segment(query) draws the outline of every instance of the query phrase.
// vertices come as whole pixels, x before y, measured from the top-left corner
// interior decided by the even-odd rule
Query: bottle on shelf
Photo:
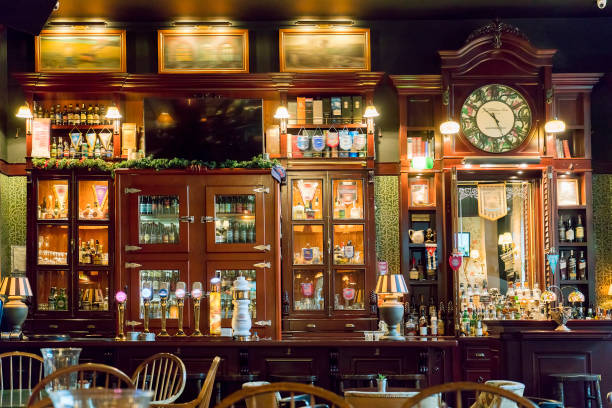
[[[442,303],[441,301],[438,309],[438,313],[437,322],[438,326],[437,331],[438,335],[443,336],[445,335],[445,320],[446,318],[444,305],[443,301]]]
[[[567,221],[566,232],[565,237],[566,235],[566,241],[571,243],[574,242],[575,236],[575,231],[572,222],[572,218],[568,217]]]
[[[563,216],[559,216],[558,225],[558,230],[559,242],[565,242],[566,238],[566,233],[565,224],[563,218]]]
[[[79,106],[77,102],[73,115],[73,125],[77,125],[75,126],[81,125],[81,111]]]
[[[58,310],[67,310],[67,300],[66,295],[65,288],[59,288],[59,293],[56,298],[55,303],[55,309]]]
[[[49,292],[48,301],[48,310],[52,311],[55,310],[56,310],[56,287],[51,287]]]
[[[568,259],[568,276],[570,280],[577,280],[577,261],[573,250],[570,250],[570,255]]]
[[[87,119],[87,112],[84,102],[81,107],[80,114],[80,122],[83,126],[84,125],[88,124]]]
[[[561,280],[568,280],[567,259],[564,252],[562,251],[561,251],[559,260],[559,264],[560,274]]]
[[[584,242],[584,227],[582,223],[582,218],[580,214],[579,214],[577,218],[577,222],[575,230],[575,237],[577,242]]]
[[[417,280],[419,279],[419,275],[418,270],[416,267],[416,263],[414,255],[412,258],[411,267],[410,271],[409,272],[409,279],[412,280]]]
[[[422,336],[427,336],[428,334],[428,327],[427,320],[424,308],[420,314],[419,321],[419,335]]]
[[[430,317],[430,332],[432,336],[437,336],[438,334],[438,323],[436,314],[432,314]]]
[[[578,279],[581,280],[586,280],[587,278],[586,264],[586,260],[584,256],[584,251],[580,251],[580,256],[578,262]]]

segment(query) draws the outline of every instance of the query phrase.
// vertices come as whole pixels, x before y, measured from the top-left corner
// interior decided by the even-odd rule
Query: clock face
[[[532,115],[528,104],[524,97],[517,91],[509,86],[498,84],[490,84],[481,87],[472,92],[463,104],[461,111],[461,124],[462,132],[472,145],[484,151],[492,153],[504,153],[517,148],[525,140],[529,133],[532,121]]]

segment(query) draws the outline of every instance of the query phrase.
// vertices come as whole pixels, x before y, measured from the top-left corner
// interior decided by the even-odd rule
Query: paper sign
[[[11,248],[11,274],[14,276],[18,275],[25,274],[26,270],[26,246],[17,246],[13,245]]]
[[[136,123],[122,123],[121,130],[121,135],[122,155],[127,157],[130,149],[136,153],[138,149],[137,146]]]
[[[50,118],[33,118],[32,135],[32,149],[31,156],[39,158],[50,158],[50,125],[51,121]]]

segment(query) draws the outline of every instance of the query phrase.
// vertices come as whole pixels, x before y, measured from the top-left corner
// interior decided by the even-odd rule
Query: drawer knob
[[[307,323],[306,328],[310,329],[314,329],[316,328],[316,324],[312,323],[309,324],[308,325]]]
[[[479,353],[475,353],[474,356],[477,358],[485,358],[485,353],[481,352],[477,352]]]
[[[54,324],[49,324],[48,328],[49,327],[51,329],[58,329],[58,325]]]
[[[86,328],[89,329],[95,329],[96,327],[95,325],[91,324],[89,325],[87,325]]]
[[[351,323],[346,323],[345,326],[345,328],[350,329],[355,328],[355,325]]]
[[[484,383],[485,381],[483,377],[481,376],[479,376],[477,380],[478,383]]]

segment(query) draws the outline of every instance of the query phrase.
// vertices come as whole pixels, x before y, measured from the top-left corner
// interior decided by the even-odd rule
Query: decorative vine
[[[220,163],[213,161],[190,160],[178,158],[168,159],[154,158],[150,156],[141,159],[129,160],[125,160],[118,162],[112,162],[99,159],[73,159],[37,158],[32,160],[33,167],[42,170],[59,170],[82,169],[109,172],[114,176],[115,170],[127,168],[132,169],[153,169],[158,171],[168,169],[190,169],[195,170],[214,169],[218,168],[223,169],[241,168],[264,169],[268,169],[281,164],[277,159],[272,160],[264,158],[263,155],[258,155],[247,161],[227,160]]]

